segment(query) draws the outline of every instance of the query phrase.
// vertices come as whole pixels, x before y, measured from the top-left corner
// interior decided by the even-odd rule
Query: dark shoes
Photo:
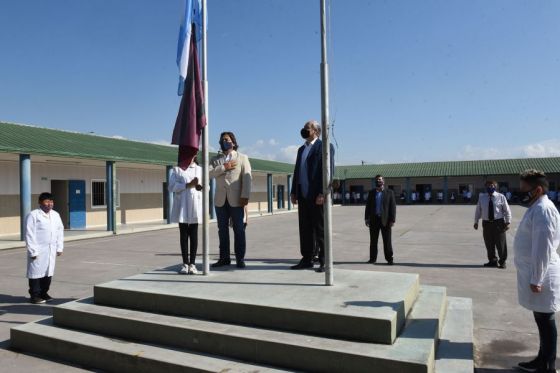
[[[507,267],[506,263],[504,261],[503,263],[496,261],[490,261],[484,264],[483,263],[483,267],[491,268],[495,268],[506,269]]]
[[[307,261],[303,259],[301,259],[299,263],[290,267],[291,269],[296,270],[311,268],[313,268],[313,262]]]
[[[39,297],[31,297],[30,299],[30,303],[35,304],[42,304],[46,303],[46,300]]]
[[[536,372],[540,365],[540,360],[537,358],[533,360],[528,362],[521,362],[518,364],[518,368],[523,371],[528,372]]]
[[[231,260],[223,259],[219,259],[218,261],[212,264],[211,265],[212,268],[217,268],[231,265]],[[244,260],[237,260],[236,263],[236,267],[241,269],[246,267]]]
[[[371,264],[375,264],[376,262],[376,260],[371,259],[369,260],[365,263]]]
[[[46,294],[41,295],[41,298],[45,300],[47,302],[49,302],[53,300],[53,299],[48,293],[44,293]]]
[[[545,373],[556,373],[556,369],[552,368],[548,368],[544,367],[548,364],[543,364],[543,363],[538,357],[533,360],[528,362],[523,362],[519,363],[517,367],[521,370],[526,372]]]
[[[386,263],[389,265],[394,265],[394,261],[392,259]]]
[[[212,264],[211,265],[212,268],[216,268],[220,267],[227,266],[231,265],[231,261],[229,260],[219,259],[218,261]]]
[[[315,271],[318,273],[323,273],[325,272],[325,268],[324,264],[321,264]]]

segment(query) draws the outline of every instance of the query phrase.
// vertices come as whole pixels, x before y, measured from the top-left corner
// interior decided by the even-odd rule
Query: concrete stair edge
[[[101,369],[108,372],[121,372],[150,373],[155,371],[176,372],[206,372],[273,373],[285,371],[273,368],[255,365],[215,356],[175,350],[147,344],[139,344],[98,335],[55,327],[52,322],[52,317],[15,327],[10,330],[12,349],[18,350],[69,362],[90,368]]]
[[[472,300],[469,298],[449,297],[447,315],[438,346],[436,357],[436,373],[445,373],[449,372],[460,373],[472,373],[474,370],[474,364],[473,309]]]

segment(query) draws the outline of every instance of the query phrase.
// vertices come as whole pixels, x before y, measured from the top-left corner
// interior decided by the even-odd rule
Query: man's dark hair
[[[498,185],[497,181],[493,180],[487,180],[485,184],[487,186],[492,185],[496,186]]]
[[[237,150],[238,148],[238,144],[235,135],[232,133],[234,132],[225,131],[227,132],[222,132],[220,136],[220,143],[225,135],[229,136],[232,141],[233,145],[233,150]]]
[[[375,179],[382,178],[383,178],[383,176],[379,174],[375,176]]]
[[[545,194],[548,193],[549,188],[549,184],[546,178],[546,174],[542,171],[534,169],[527,169],[520,174],[520,179],[530,185],[533,189],[539,186],[541,186]]]
[[[54,200],[52,193],[44,192],[40,194],[38,200],[40,201],[38,202],[43,202],[45,200]]]

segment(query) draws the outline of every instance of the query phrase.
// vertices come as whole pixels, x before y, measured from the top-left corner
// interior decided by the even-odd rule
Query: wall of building
[[[165,168],[145,169],[140,168],[122,167],[117,163],[116,168],[120,191],[120,205],[117,209],[117,221],[123,224],[163,220],[163,197],[165,177]],[[84,180],[86,197],[86,228],[106,226],[106,207],[102,206],[96,207],[92,206],[91,186],[93,181],[105,181],[105,165],[102,161],[97,164],[82,164],[80,160],[72,161],[58,161],[38,160],[31,157],[32,208],[36,206],[38,195],[42,192],[51,192],[51,180]],[[0,235],[13,234],[19,233],[20,218],[19,177],[19,162],[15,160],[0,160],[0,167],[0,230]]]
[[[120,205],[117,209],[116,221],[122,224],[157,221],[164,219],[163,200],[165,191],[164,186],[166,177],[165,167],[141,165],[137,167],[133,164],[120,164],[116,162],[116,171],[119,188]],[[38,195],[42,192],[52,192],[51,187],[52,180],[85,180],[86,208],[86,228],[105,227],[107,216],[105,206],[92,206],[92,181],[105,181],[106,171],[105,162],[85,161],[77,159],[53,159],[45,157],[31,156],[32,209],[36,206]],[[9,156],[4,155],[0,162],[0,235],[18,234],[20,228],[19,163],[17,154]],[[267,178],[266,174],[254,172],[253,177],[253,183],[249,207],[249,211],[264,213],[268,212],[267,191]],[[273,210],[277,210],[277,185],[284,185],[284,192],[285,208],[287,208],[287,175],[273,175],[274,192],[273,197]]]

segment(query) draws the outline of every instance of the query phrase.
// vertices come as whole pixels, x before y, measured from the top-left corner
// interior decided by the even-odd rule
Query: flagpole
[[[329,134],[329,94],[327,52],[327,33],[326,10],[326,0],[320,0],[321,26],[321,118],[323,153],[323,183],[324,205],[324,238],[325,260],[325,285],[330,286],[334,285],[334,274],[332,248],[332,223],[331,168],[331,158]]]
[[[207,23],[207,0],[202,0],[202,54],[201,58],[203,87],[204,93],[204,102],[207,125],[203,129],[202,139],[203,157],[203,212],[203,225],[202,229],[203,235],[203,274],[208,275],[210,271],[209,256],[209,191],[210,187],[209,172],[209,157],[208,146],[209,122],[208,99],[207,61]]]

